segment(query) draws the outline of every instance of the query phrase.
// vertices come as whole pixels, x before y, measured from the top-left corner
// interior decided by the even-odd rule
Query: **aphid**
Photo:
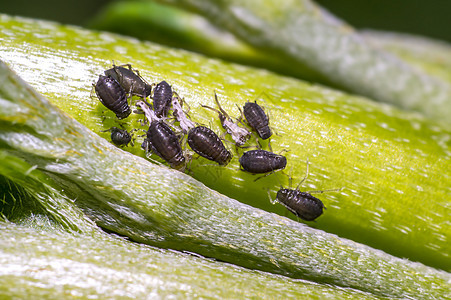
[[[147,152],[151,151],[169,163],[171,167],[180,170],[184,170],[185,166],[185,158],[178,138],[174,131],[165,123],[159,118],[155,114],[144,101],[139,101],[135,104],[142,109],[146,117],[150,121],[150,126],[146,134],[146,137],[143,142],[141,147]]]
[[[277,193],[276,200],[286,207],[288,210],[298,217],[304,220],[308,221],[312,221],[319,217],[323,212],[323,208],[325,208],[321,200],[313,196],[307,192],[302,192],[297,189],[291,189],[281,188]]]
[[[117,146],[127,146],[131,142],[133,147],[133,143],[132,139],[133,133],[131,133],[135,130],[131,130],[130,133],[127,130],[118,128],[117,127],[113,127],[109,129],[102,132],[110,131],[111,133],[111,139],[113,143]]]
[[[243,112],[247,122],[252,129],[256,131],[259,136],[264,140],[269,138],[272,134],[271,130],[269,126],[269,119],[265,113],[262,107],[255,101],[254,103],[250,102],[246,103],[243,108]]]
[[[223,127],[226,131],[232,138],[237,146],[243,146],[251,136],[251,132],[246,129],[247,128],[239,127],[237,123],[233,122],[232,118],[222,109],[219,103],[216,93],[215,94],[215,100],[219,109],[217,110],[213,108],[208,106],[202,105],[202,107],[210,109],[217,112],[219,114],[219,118]]]
[[[142,146],[146,152],[150,151],[157,155],[163,159],[168,162],[171,167],[178,170],[183,170],[185,167],[185,159],[179,140],[177,136],[171,128],[165,123],[161,121],[152,122],[148,130]]]
[[[139,101],[135,104],[142,109],[146,117],[150,121],[150,126],[146,134],[146,137],[143,142],[141,147],[147,152],[151,151],[169,163],[172,168],[183,171],[185,167],[185,158],[178,138],[174,131],[165,123],[159,118],[155,114],[144,101]]]
[[[239,160],[242,170],[255,174],[269,173],[268,175],[278,170],[284,169],[286,167],[287,161],[286,157],[281,155],[276,154],[268,151],[262,150],[252,150],[246,152],[241,156]]]
[[[167,117],[169,109],[170,109],[171,101],[173,97],[172,87],[165,81],[161,81],[163,82],[158,83],[154,89],[152,97],[153,101],[153,108],[157,117],[162,118],[163,118]]]
[[[122,119],[127,117],[131,114],[131,110],[127,102],[127,99],[125,91],[121,86],[113,77],[100,75],[98,80],[96,84],[94,85],[96,94],[98,98],[104,106],[113,111],[116,115],[118,119]]]
[[[196,124],[188,118],[182,107],[183,99],[182,99],[174,92],[175,96],[172,97],[172,100],[173,114],[179,123],[180,128],[181,128],[183,133],[187,134],[190,130],[196,127]]]
[[[343,188],[331,190],[319,191],[301,192],[299,189],[300,185],[305,181],[308,175],[308,160],[307,163],[307,170],[306,175],[302,181],[298,185],[295,189],[289,189],[281,187],[277,193],[276,200],[283,205],[291,212],[298,217],[304,220],[308,221],[312,221],[319,217],[322,214],[325,207],[321,200],[311,195],[311,193],[322,193],[326,192],[339,191],[343,189]],[[290,178],[290,187],[291,185],[291,176]]]
[[[151,94],[152,87],[140,76],[138,71],[133,70],[130,64],[128,64],[121,66],[117,66],[113,64],[113,68],[104,71],[105,75],[109,76],[117,80],[120,85],[131,95],[135,95],[140,97],[145,98]],[[122,67],[127,66],[128,68]]]
[[[194,151],[201,156],[208,159],[218,163],[220,165],[227,165],[230,161],[233,155],[226,149],[221,140],[216,134],[215,132],[208,128],[203,126],[199,126],[194,128],[189,131],[187,140],[190,147]]]

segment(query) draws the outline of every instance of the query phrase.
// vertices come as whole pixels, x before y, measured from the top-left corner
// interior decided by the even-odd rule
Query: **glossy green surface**
[[[77,28],[2,17],[2,30],[9,38],[3,41],[0,50],[1,57],[28,82],[65,112],[101,136],[109,140],[109,134],[100,132],[117,124],[111,112],[102,113],[105,109],[96,98],[90,98],[92,84],[103,70],[109,68],[112,60],[118,63],[132,63],[150,83],[166,79],[190,105],[192,118],[198,122],[211,125],[216,132],[220,132],[220,125],[215,114],[200,107],[200,103],[214,106],[213,95],[215,89],[223,106],[231,115],[238,116],[236,105],[255,98],[263,91],[270,96],[262,96],[261,103],[270,113],[271,125],[276,132],[271,142],[275,152],[287,150],[288,165],[286,173],[292,172],[293,182],[298,183],[305,175],[305,160],[310,160],[310,175],[301,190],[318,190],[345,187],[342,192],[318,195],[327,208],[323,216],[310,225],[354,240],[402,257],[447,270],[451,270],[450,226],[449,222],[450,208],[450,131],[418,115],[406,113],[385,105],[375,104],[366,99],[354,97],[300,81],[282,77],[260,70],[252,69],[208,59],[189,53],[104,33],[90,32]],[[213,166],[203,158],[192,161],[192,175],[213,189],[253,206],[283,215],[289,215],[281,205],[271,205],[266,191],[270,189],[273,197],[281,184],[288,186],[288,178],[279,173],[254,182],[255,177],[238,170],[238,156],[234,150],[235,157],[227,167]],[[148,129],[137,122],[142,116],[133,114],[125,123],[125,128]],[[145,156],[140,147],[142,138],[138,137],[134,147],[125,149],[137,155]]]
[[[332,15],[310,0],[266,1],[252,0],[248,1],[234,0],[164,0],[163,2],[191,10],[202,15],[220,28],[226,29],[259,50],[263,53],[276,55],[289,62],[293,61],[293,66],[301,63],[320,73],[331,81],[355,93],[367,96],[376,100],[390,103],[399,107],[420,112],[445,124],[450,125],[449,117],[451,110],[451,84],[438,76],[420,70],[412,64],[366,42],[363,37],[344,21]]]
[[[317,230],[259,210],[254,207],[281,214],[287,214],[281,205],[271,205],[266,190],[271,189],[273,198],[280,184],[287,185],[287,178],[279,173],[254,182],[255,176],[238,171],[238,153],[227,168],[208,165],[207,160],[197,159],[191,165],[192,177],[149,163],[116,148],[42,101],[32,90],[25,88],[3,69],[1,84],[0,134],[2,187],[6,187],[1,208],[2,217],[33,227],[33,214],[44,214],[52,226],[80,232],[89,231],[93,225],[86,216],[108,230],[125,235],[134,240],[165,248],[191,251],[249,268],[353,288],[379,295],[394,297],[447,297],[449,292],[449,274],[379,252],[374,248],[450,271],[450,187],[450,131],[437,122],[387,106],[260,70],[248,68],[127,38],[44,22],[0,16],[1,33],[0,57],[23,78],[67,114],[108,140],[109,136],[101,131],[117,124],[111,112],[103,113],[104,108],[95,97],[90,98],[91,85],[111,63],[132,63],[150,83],[166,79],[189,104],[193,120],[210,125],[219,133],[220,127],[216,114],[201,108],[200,104],[213,105],[213,92],[217,90],[222,106],[234,116],[238,115],[237,106],[260,95],[259,102],[270,112],[272,128],[278,133],[271,141],[275,153],[289,149],[287,174],[291,168],[294,183],[304,178],[306,158],[310,160],[310,175],[302,189],[315,190],[345,187],[342,192],[318,195],[328,207],[323,216],[309,225],[327,231]],[[137,122],[142,116],[134,115],[124,121],[124,127],[146,129]],[[135,146],[124,149],[143,157],[140,145],[143,137],[138,137]],[[220,192],[252,206],[247,206],[210,190],[195,179]],[[331,232],[368,245],[372,248],[335,236]]]
[[[132,240],[161,247],[192,252],[251,269],[255,269],[294,278],[308,279],[347,288],[351,288],[381,296],[396,297],[442,297],[449,292],[450,273],[438,271],[432,268],[400,259],[358,243],[335,236],[251,207],[212,191],[196,180],[180,172],[149,163],[143,159],[122,151],[95,135],[88,129],[62,113],[12,73],[1,62],[0,69],[1,92],[0,139],[4,163],[0,169],[2,175],[24,190],[30,190],[37,203],[45,207],[57,224],[73,232],[72,224],[64,224],[55,217],[69,213],[67,220],[79,213],[79,207],[92,220],[105,229],[128,237]],[[19,180],[31,176],[31,183]],[[70,209],[76,205],[76,212]],[[70,206],[65,208],[61,203]]]
[[[240,40],[233,34],[212,24],[209,20],[200,15],[192,13],[175,6],[166,5],[150,1],[117,1],[109,4],[88,24],[89,28],[117,33],[158,43],[164,45],[196,52],[209,56],[245,65],[263,68],[280,74],[326,84],[331,85],[331,81],[309,67],[305,63],[289,61],[280,56],[273,53],[267,53],[249,45],[246,40]]]

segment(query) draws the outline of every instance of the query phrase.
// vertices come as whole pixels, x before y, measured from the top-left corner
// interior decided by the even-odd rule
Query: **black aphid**
[[[223,110],[219,103],[216,93],[215,94],[215,100],[219,110],[213,108],[202,104],[202,107],[210,109],[217,112],[222,125],[226,132],[231,135],[232,138],[237,146],[243,146],[251,136],[251,132],[250,132],[245,128],[238,126],[237,122],[233,122],[232,118]]]
[[[172,88],[166,81],[161,81],[163,82],[158,83],[154,89],[152,97],[153,101],[153,108],[155,113],[157,117],[162,118],[163,118],[167,117],[173,95]]]
[[[138,70],[133,70],[130,64],[119,66],[113,65],[113,68],[104,71],[105,75],[109,76],[117,80],[119,84],[123,87],[126,92],[131,95],[135,95],[140,97],[145,98],[151,94],[152,87],[140,76]],[[123,67],[126,66],[127,68]]]
[[[243,108],[243,112],[247,122],[252,129],[256,131],[259,136],[264,140],[269,138],[272,134],[271,130],[269,126],[269,119],[261,106],[254,102],[247,102]]]
[[[149,150],[157,155],[169,163],[172,168],[179,169],[183,169],[185,166],[185,159],[179,140],[177,136],[174,132],[166,123],[162,122],[153,122],[150,126],[143,144],[143,148],[148,152]]]
[[[170,164],[171,167],[183,171],[186,165],[184,156],[179,139],[175,132],[161,119],[156,116],[154,111],[143,101],[139,101],[135,104],[141,108],[150,123],[150,126],[146,134],[146,137],[143,142],[141,147],[147,152],[152,152],[160,157]]]
[[[321,200],[313,196],[307,192],[302,192],[297,189],[291,189],[281,188],[277,193],[276,200],[286,207],[290,211],[298,217],[304,220],[308,221],[312,221],[319,217],[323,212],[323,208],[325,208]]]
[[[220,165],[227,165],[230,161],[233,155],[226,149],[221,140],[216,134],[215,132],[208,128],[203,126],[197,126],[189,131],[187,140],[190,147],[194,151],[201,156],[208,159],[218,163]]]
[[[141,146],[148,152],[150,151],[157,155],[169,163],[170,166],[175,169],[181,170],[185,168],[185,158],[178,138],[174,131],[165,123],[161,121],[152,122],[147,132],[146,138]]]
[[[100,75],[98,81],[94,86],[96,95],[103,105],[114,112],[119,120],[127,117],[131,114],[131,110],[127,102],[126,92],[116,80],[110,76],[106,76]]]
[[[307,163],[307,170],[306,175],[302,181],[298,185],[295,189],[289,189],[281,187],[281,188],[277,193],[276,200],[283,205],[291,212],[298,217],[304,220],[308,221],[312,221],[319,217],[322,214],[325,207],[321,200],[311,195],[311,193],[320,193],[336,191],[340,191],[342,189],[327,190],[323,191],[319,191],[301,192],[299,189],[300,185],[305,181],[308,175],[308,161]],[[290,178],[290,187],[291,185],[291,176]]]
[[[242,170],[255,174],[270,173],[286,168],[287,160],[285,156],[279,155],[268,151],[262,150],[252,150],[246,152],[241,156],[239,160]]]
[[[127,146],[131,142],[133,147],[133,144],[132,138],[133,134],[131,130],[130,134],[127,130],[118,128],[117,127],[113,127],[109,129],[102,132],[110,131],[111,133],[111,139],[113,143],[117,146]]]

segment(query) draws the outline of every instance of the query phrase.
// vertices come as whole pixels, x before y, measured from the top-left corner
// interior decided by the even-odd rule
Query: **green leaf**
[[[71,199],[52,186],[56,184],[41,172],[21,159],[0,150],[0,180],[1,216],[22,225],[18,226],[0,219],[0,263],[2,267],[0,273],[0,296],[11,298],[49,297],[58,298],[74,295],[78,297],[88,298],[93,295],[109,298],[143,298],[152,293],[161,297],[219,297],[231,299],[241,298],[245,295],[258,295],[262,299],[275,297],[282,294],[287,298],[307,297],[311,299],[337,298],[356,299],[375,299],[379,297],[353,290],[324,285],[305,281],[293,280],[283,277],[230,265],[168,250],[156,249],[122,239],[111,237],[101,232],[80,210]]]
[[[208,0],[164,0],[163,2],[186,8],[202,15],[220,28],[227,30],[264,53],[275,55],[291,63],[296,67],[298,64],[305,65],[323,75],[332,82],[354,92],[380,101],[387,102],[406,109],[419,111],[429,117],[439,120],[445,124],[451,124],[448,117],[451,113],[451,83],[422,71],[405,61],[368,43],[353,28],[337,17],[332,15],[310,0],[272,1]]]
[[[22,159],[10,154],[6,151],[0,149],[0,200],[0,215],[2,220],[8,220],[19,223],[27,223],[36,216],[42,216],[41,226],[46,227],[58,227],[68,231],[79,232],[91,232],[95,226],[69,198],[60,192],[58,186],[47,176],[37,169],[37,165],[30,165]]]
[[[264,68],[281,74],[331,85],[332,83],[322,75],[301,63],[294,64],[276,55],[265,53],[236,38],[233,34],[217,27],[204,17],[175,7],[156,3],[152,1],[119,1],[108,4],[89,24],[90,28],[118,33],[161,44],[197,52],[210,56],[247,65]]]
[[[193,178],[180,172],[152,164],[143,159],[120,150],[59,111],[8,71],[4,64],[0,64],[0,108],[0,145],[2,150],[25,161],[51,178],[78,207],[103,228],[127,236],[133,240],[167,248],[190,251],[248,268],[352,288],[382,296],[397,297],[441,297],[449,292],[450,274],[401,259],[371,248],[246,205],[212,191]],[[429,201],[438,208],[432,213],[423,210],[423,203],[401,212],[395,209],[400,204],[375,197],[374,188],[355,190],[356,184],[369,183],[351,170],[368,171],[369,176],[384,174],[400,157],[389,150],[394,146],[408,154],[411,149],[393,136],[399,129],[424,151],[437,156],[444,152],[443,145],[422,132],[443,133],[443,129],[427,120],[386,107],[376,106],[367,101],[264,72],[210,60],[187,53],[102,33],[94,33],[76,28],[2,17],[2,31],[9,35],[8,46],[3,44],[0,53],[13,67],[62,108],[97,132],[109,123],[102,123],[101,106],[89,96],[90,84],[107,64],[113,52],[115,61],[132,62],[142,70],[142,75],[151,82],[164,78],[191,104],[193,117],[204,122],[213,118],[209,112],[199,108],[200,103],[212,104],[211,94],[216,88],[226,109],[231,112],[235,103],[243,104],[248,94],[273,87],[268,93],[271,99],[266,102],[271,113],[273,127],[281,134],[271,142],[276,149],[288,148],[291,152],[288,157],[297,178],[304,172],[304,163],[298,160],[306,146],[296,142],[305,132],[299,132],[298,124],[304,124],[309,138],[308,150],[313,145],[315,151],[311,177],[325,181],[336,175],[330,182],[349,183],[348,194],[327,197],[328,212],[317,221],[336,220],[331,229],[337,226],[339,218],[350,219],[343,224],[353,224],[369,233],[379,232],[381,224],[359,220],[360,215],[382,212],[379,207],[387,209],[393,218],[382,236],[396,237],[405,242],[413,235],[416,239],[415,249],[421,248],[418,241],[427,241],[431,231],[447,236],[445,209],[442,198]],[[210,183],[257,202],[265,199],[254,195],[265,194],[264,188],[278,186],[270,176],[253,184],[253,176],[240,172],[235,158],[229,168],[217,168],[220,179]],[[362,158],[362,149],[368,151],[383,151],[390,165],[355,165],[342,174],[354,176],[352,181],[346,176],[339,178],[345,162],[358,163]],[[429,234],[396,231],[397,226],[417,226],[419,211],[422,218],[432,218],[434,226],[425,224]],[[405,179],[394,168],[390,179],[382,176],[371,178],[381,188],[393,178],[416,181],[416,169]],[[362,200],[362,192],[368,201],[359,213],[343,215],[340,209]],[[211,168],[199,165],[193,167],[194,176],[212,180]],[[366,140],[376,134],[382,145],[365,146],[357,132]],[[413,139],[415,134],[431,141],[426,145]],[[432,251],[437,255],[449,245],[443,243]],[[430,193],[436,193],[436,182],[427,182]],[[128,126],[137,126],[136,115],[128,121]],[[415,204],[414,198],[402,198],[406,203]],[[40,37],[40,42],[33,44],[31,36]],[[303,115],[293,113],[303,107]],[[299,94],[297,102],[288,101]],[[384,197],[391,193],[386,187]],[[349,152],[339,151],[344,146]],[[340,154],[331,158],[331,152]],[[404,129],[408,123],[412,129]]]
[[[427,74],[434,76],[451,84],[451,45],[445,42],[422,37],[396,33],[372,31],[363,31],[361,34],[372,44],[396,55]]]
[[[269,112],[271,125],[278,134],[273,137],[271,143],[275,152],[288,150],[288,171],[296,184],[305,176],[305,160],[310,159],[310,175],[302,190],[319,190],[346,187],[341,193],[328,193],[321,197],[327,209],[323,215],[310,225],[371,246],[395,255],[451,271],[451,247],[449,240],[451,233],[448,217],[450,213],[450,131],[418,115],[406,113],[385,105],[378,105],[366,99],[354,97],[300,81],[282,77],[260,70],[251,69],[208,59],[189,53],[104,33],[91,32],[77,28],[13,18],[3,16],[0,28],[9,38],[2,43],[0,54],[20,75],[61,109],[101,136],[109,140],[109,133],[100,132],[117,125],[113,113],[102,113],[105,109],[95,97],[91,98],[91,85],[113,60],[117,63],[132,63],[150,83],[166,79],[189,104],[194,121],[210,124],[217,133],[221,131],[217,115],[203,108],[199,104],[214,106],[213,93],[217,91],[223,107],[233,115],[239,115],[236,107],[264,92],[270,96],[259,99]],[[218,191],[247,204],[283,215],[288,215],[282,205],[271,205],[266,190],[270,189],[273,197],[281,184],[288,186],[287,178],[276,173],[254,183],[255,176],[239,171],[238,154],[227,168],[212,165],[204,159],[195,159],[191,165],[193,177]],[[126,122],[126,128],[148,129],[139,125],[140,115],[133,114]],[[140,146],[142,137],[127,151],[144,157]]]
[[[152,1],[118,1],[106,5],[103,9],[89,24],[90,28],[104,30],[155,42],[173,47],[181,48],[238,63],[264,68],[285,75],[337,87],[331,81],[309,67],[304,63],[296,61],[283,59],[280,55],[274,55],[265,49],[258,49],[239,39],[223,28],[218,28],[207,19],[200,15],[186,11],[178,7],[156,3]],[[426,74],[451,83],[451,46],[445,42],[422,37],[405,34],[367,30],[355,32],[367,42],[369,47],[388,52],[384,55],[395,55],[406,63]]]
[[[124,299],[169,298],[204,298],[241,299],[246,298],[273,299],[282,296],[286,299],[377,299],[377,297],[350,289],[346,289],[297,280],[292,280],[284,277],[242,268],[228,264],[167,250],[154,248],[97,232],[93,234],[68,234],[68,232],[33,229],[8,223],[0,223],[0,262],[2,266],[0,273],[0,296],[11,298],[53,298],[64,299],[68,298],[89,299],[95,296],[104,299]]]

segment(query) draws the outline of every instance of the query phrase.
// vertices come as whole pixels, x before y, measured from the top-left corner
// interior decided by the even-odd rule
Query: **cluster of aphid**
[[[144,114],[146,118],[144,122],[150,124],[141,147],[149,154],[153,152],[169,164],[173,168],[183,172],[191,158],[188,150],[181,145],[186,141],[191,149],[197,154],[222,166],[227,165],[232,158],[232,153],[224,146],[223,137],[219,137],[214,131],[207,127],[193,122],[183,109],[184,99],[179,96],[166,81],[155,84],[149,84],[129,65],[117,66],[113,64],[113,68],[106,70],[94,85],[95,93],[102,104],[115,113],[118,119],[127,118],[132,112],[127,99],[136,96],[142,99],[134,103],[138,109],[135,113]],[[269,139],[272,134],[269,124],[269,119],[262,107],[255,102],[246,102],[240,117],[234,121],[222,108],[215,92],[215,99],[218,109],[203,105],[203,107],[217,112],[225,134],[230,134],[237,148],[242,147],[250,138],[252,134],[246,127],[239,125],[246,123],[263,140]],[[288,189],[282,188],[278,191],[276,199],[295,215],[307,221],[314,220],[322,214],[324,206],[320,200],[305,192],[299,192],[299,186],[295,189]],[[241,169],[252,174],[271,174],[286,167],[287,161],[286,157],[272,152],[263,150],[258,145],[258,149],[244,152],[239,159]],[[113,127],[109,129],[112,141],[115,145],[122,146],[132,142],[133,131]],[[169,116],[172,106],[173,118]],[[147,98],[152,99],[152,104],[148,102]]]

